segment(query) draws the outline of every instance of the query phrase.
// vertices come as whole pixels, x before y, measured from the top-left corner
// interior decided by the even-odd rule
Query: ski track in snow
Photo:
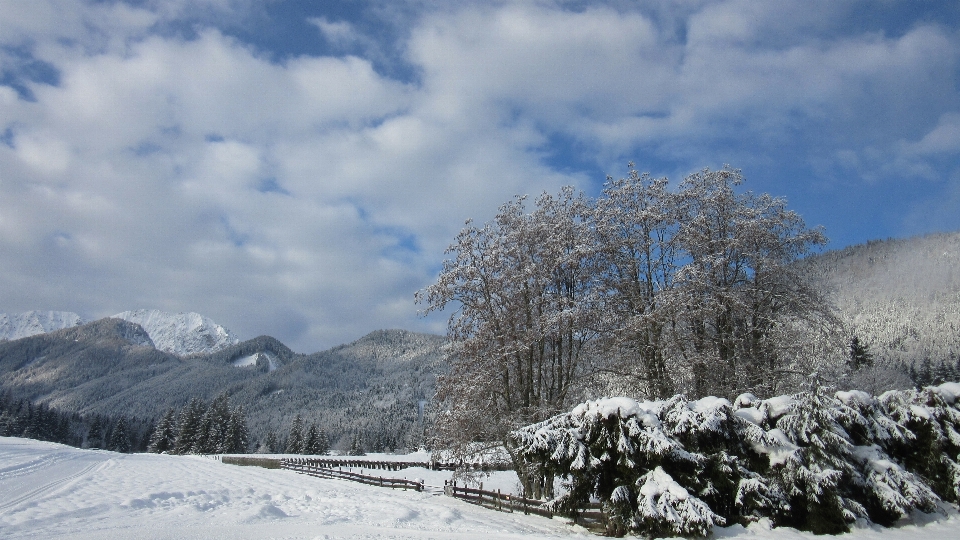
[[[319,539],[437,539],[468,540],[562,538],[598,538],[580,527],[569,525],[566,520],[491,511],[431,492],[392,490],[343,481],[315,478],[288,471],[226,465],[208,457],[118,453],[80,449],[24,439],[0,438],[0,538],[7,539],[230,539],[234,538]],[[953,510],[946,516],[920,516],[923,525],[906,525],[892,530],[866,526],[842,537],[851,540],[942,540],[960,538],[960,518]],[[811,540],[818,537],[790,529],[744,528],[738,526],[716,529],[716,538]]]

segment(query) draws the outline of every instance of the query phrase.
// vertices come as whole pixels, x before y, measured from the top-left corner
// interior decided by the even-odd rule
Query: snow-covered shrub
[[[810,530],[818,534],[833,534],[847,531],[849,523],[860,517],[867,517],[866,509],[847,493],[847,487],[857,475],[857,463],[852,453],[853,445],[838,419],[848,413],[848,409],[835,407],[836,402],[820,391],[797,394],[783,416],[766,418],[766,422],[772,427],[771,434],[780,440],[778,445],[769,448],[769,469],[766,474],[790,500],[791,511],[783,521],[774,521],[778,525],[787,525]]]
[[[922,480],[896,463],[889,453],[915,446],[917,435],[887,415],[879,400],[862,391],[836,392],[835,397],[847,408],[847,413],[838,419],[855,446],[852,453],[860,464],[860,476],[854,479],[855,487],[863,494],[861,501],[867,510],[871,521],[884,525],[890,525],[899,519],[908,516],[912,510],[917,509],[926,512],[934,511],[940,499]]]
[[[725,520],[713,512],[705,502],[693,496],[659,466],[640,477],[637,483],[639,490],[635,520],[635,528],[651,536],[693,536],[704,537],[710,534],[714,523],[721,525],[725,524]]]
[[[939,497],[921,480],[892,461],[878,445],[855,447],[854,454],[862,461],[863,475],[859,480],[863,483],[864,503],[871,521],[888,527],[898,520],[909,515],[912,510],[917,509],[928,513],[936,510]]]
[[[820,390],[789,396],[783,396],[761,402],[759,407],[745,408],[743,414],[765,428],[769,436],[780,441],[776,445],[758,448],[769,456],[769,469],[761,472],[789,499],[791,512],[771,517],[776,525],[788,525],[821,533],[834,533],[848,530],[848,524],[859,518],[867,518],[879,524],[888,525],[909,514],[912,510],[933,511],[939,500],[923,481],[894,463],[880,444],[897,444],[911,439],[911,433],[884,415],[877,401],[863,392],[838,392],[835,398]]]
[[[654,536],[666,531],[672,534],[695,534],[687,531],[708,531],[712,523],[725,523],[724,518],[712,512],[707,504],[685,490],[682,498],[675,496],[677,490],[662,493],[650,500],[653,485],[647,471],[661,470],[661,479],[676,477],[686,485],[701,484],[697,479],[708,460],[699,454],[689,452],[667,431],[659,416],[665,402],[639,402],[626,398],[611,398],[581,404],[570,412],[514,432],[515,451],[526,461],[542,468],[545,473],[562,476],[567,479],[568,492],[551,503],[559,512],[574,513],[592,498],[602,501],[607,511],[609,533],[621,535],[631,530]]]
[[[890,445],[887,451],[908,470],[922,478],[933,491],[943,499],[955,503],[960,502],[960,421],[960,403],[957,398],[960,394],[960,383],[946,383],[936,387],[927,387],[921,390],[892,391],[882,394],[878,399],[885,412],[891,419],[911,432],[913,436],[909,441]]]
[[[639,403],[629,398],[609,398],[580,404],[572,411],[513,432],[511,451],[539,474],[561,477],[567,481],[568,492],[549,503],[555,510],[572,516],[590,500],[600,500],[606,510],[609,533],[621,535],[631,531],[653,537],[668,535],[707,536],[713,524],[742,523],[767,516],[778,526],[786,525],[819,533],[842,533],[858,518],[887,526],[915,511],[934,512],[942,497],[955,500],[960,486],[960,468],[957,463],[960,446],[960,385],[952,383],[919,391],[889,392],[878,399],[856,390],[829,395],[823,389],[762,400],[746,393],[731,402],[713,397],[690,401],[679,395],[665,401]]]
[[[761,517],[777,515],[790,510],[786,498],[761,475],[754,472],[766,470],[766,458],[758,449],[776,444],[760,426],[738,415],[728,400],[714,397],[690,401],[679,395],[662,403],[659,415],[668,434],[688,451],[696,454],[698,466],[695,471],[677,470],[679,480],[728,522],[747,521]]]

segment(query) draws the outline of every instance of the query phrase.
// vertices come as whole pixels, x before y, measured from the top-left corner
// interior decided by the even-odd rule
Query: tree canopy
[[[784,391],[796,380],[803,349],[798,327],[829,325],[833,317],[818,293],[792,263],[827,242],[821,228],[808,228],[782,198],[737,191],[743,179],[740,171],[729,167],[693,173],[672,190],[667,180],[639,173],[631,163],[628,177],[608,180],[600,197],[592,199],[568,187],[555,196],[544,193],[532,203],[524,195],[504,204],[493,220],[480,227],[469,220],[450,246],[437,282],[416,293],[425,313],[451,308],[448,323],[452,370],[438,382],[438,397],[445,409],[438,419],[438,436],[446,442],[505,441],[509,430],[550,417],[607,383],[629,387],[634,394],[660,399],[676,392],[732,398],[744,390],[765,396]]]

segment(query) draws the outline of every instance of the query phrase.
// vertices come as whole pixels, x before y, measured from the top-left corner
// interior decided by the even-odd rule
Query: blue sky
[[[824,225],[832,249],[880,238],[960,230],[960,3],[885,0],[520,2],[201,0],[138,1],[6,0],[0,3],[0,313],[36,309],[74,311],[90,319],[138,307],[200,312],[246,338],[268,333],[308,353],[351,340],[379,327],[443,332],[443,317],[418,319],[412,294],[434,279],[445,249],[468,217],[485,222],[510,197],[575,185],[595,195],[607,175],[623,176],[627,162],[676,183],[692,170],[729,164],[744,170],[745,189],[786,197],[809,225]]]

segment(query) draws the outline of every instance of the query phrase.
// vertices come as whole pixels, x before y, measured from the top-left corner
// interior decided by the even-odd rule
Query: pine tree
[[[178,454],[183,454],[196,453],[195,449],[200,441],[200,436],[201,422],[205,412],[205,408],[202,402],[199,398],[193,398],[181,411],[179,415],[177,429],[177,437],[174,446],[173,453]]]
[[[0,412],[0,435],[5,437],[13,435],[13,429],[16,423],[15,421],[15,417],[9,410],[5,409]]]
[[[229,399],[226,393],[222,393],[212,402],[204,415],[200,428],[201,436],[197,449],[198,453],[210,454],[215,453],[224,453],[224,450],[232,447],[228,438],[228,433],[230,426],[230,416]]]
[[[100,417],[95,414],[90,424],[87,435],[87,444],[88,448],[93,448],[95,449],[103,447],[103,430]]]
[[[311,423],[304,437],[303,446],[303,453],[312,455],[316,454],[315,450],[318,443],[319,432],[316,423]]]
[[[264,445],[267,453],[278,453],[280,446],[277,435],[273,430],[268,432],[264,441]]]
[[[175,411],[172,409],[168,409],[157,423],[147,448],[147,452],[158,453],[170,453],[174,448],[176,440],[176,426]]]
[[[36,438],[38,431],[36,410],[32,402],[27,402],[26,407],[19,416],[20,416],[20,424],[23,426],[20,435],[25,438]]]
[[[680,397],[651,410],[626,397],[587,402],[564,414],[514,432],[512,450],[522,457],[532,476],[552,480],[555,474],[570,478],[568,492],[550,503],[557,511],[573,514],[591,499],[599,499],[606,508],[608,533],[620,536],[631,530],[647,535],[700,534],[714,523],[724,524],[725,518],[713,512],[706,503],[687,490],[670,489],[675,477],[687,487],[707,461],[704,456],[687,451],[670,433],[674,428],[678,433],[686,430],[679,415],[675,414],[673,426],[656,418],[663,408],[672,409],[686,408],[686,401]],[[526,494],[552,496],[546,488],[541,493]],[[658,470],[658,474],[650,476],[643,473]]]
[[[329,438],[324,430],[320,428],[317,439],[317,444],[315,448],[313,453],[317,455],[324,455],[328,453],[330,449],[330,445]]]
[[[348,452],[348,455],[355,456],[362,456],[366,454],[362,437],[360,433],[356,433],[352,439],[351,446]]]
[[[227,431],[226,446],[222,453],[247,453],[249,444],[249,435],[243,406],[239,406],[230,412],[229,421],[229,426]]]
[[[120,417],[114,427],[111,434],[109,445],[109,449],[117,452],[126,453],[130,451],[130,438],[124,418]]]
[[[952,398],[948,401],[936,387],[927,387],[922,390],[887,392],[880,396],[879,400],[886,414],[898,424],[908,430],[912,435],[908,441],[896,441],[888,446],[888,452],[908,470],[923,479],[936,494],[944,500],[954,503],[960,502],[960,424],[960,410]]]
[[[299,413],[295,418],[293,423],[287,440],[286,453],[293,454],[303,454],[303,442],[304,444],[302,419]]]
[[[806,526],[816,534],[836,534],[849,531],[849,524],[859,517],[867,517],[867,510],[854,500],[846,496],[840,486],[849,485],[856,472],[853,445],[838,422],[839,411],[834,408],[832,400],[820,389],[799,396],[789,412],[776,421],[776,426],[786,437],[793,449],[781,462],[771,467],[771,472],[781,491],[789,495],[792,511],[788,524],[802,528]]]
[[[849,353],[849,362],[850,368],[854,371],[858,371],[864,367],[868,367],[873,365],[873,355],[869,352],[868,347],[860,342],[859,337],[854,336],[851,341]]]

